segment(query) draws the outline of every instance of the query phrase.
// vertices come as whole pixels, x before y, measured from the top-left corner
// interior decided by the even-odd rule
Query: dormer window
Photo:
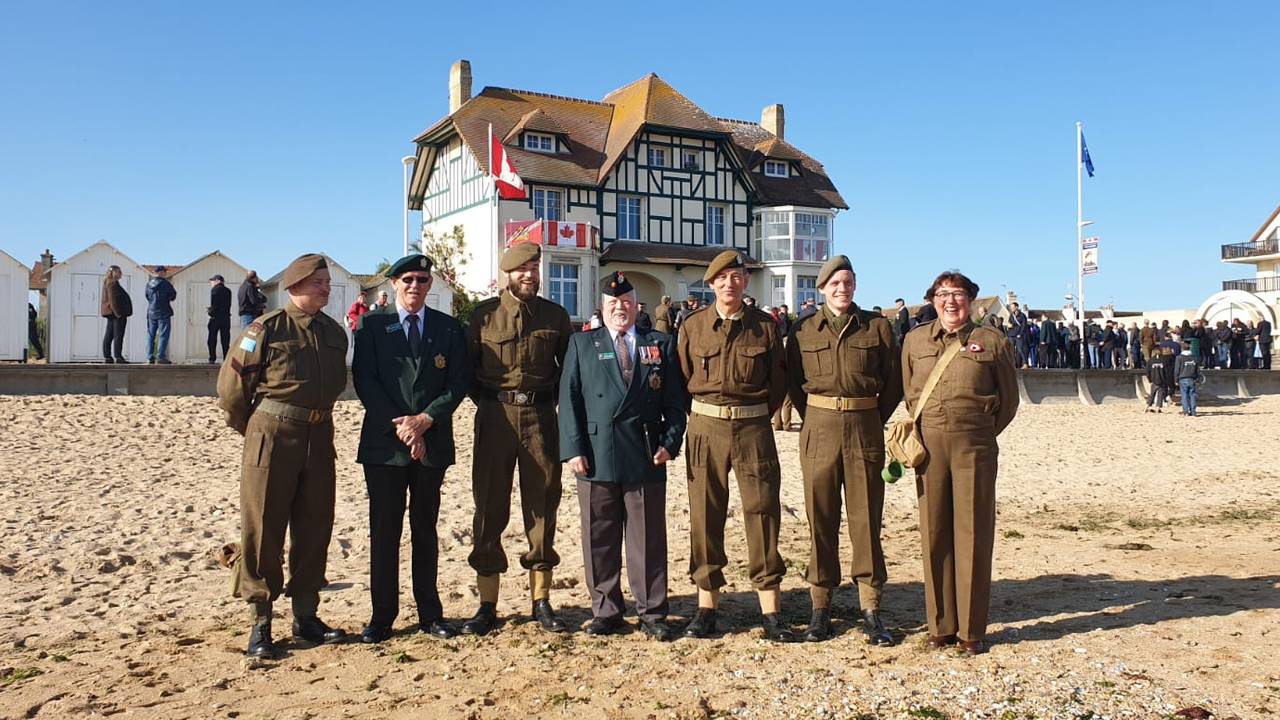
[[[524,148],[531,151],[547,153],[552,153],[556,152],[556,142],[554,136],[546,134],[527,132],[524,136]]]
[[[698,170],[700,167],[699,159],[700,153],[696,151],[691,151],[687,150],[681,152],[681,167],[685,170]]]
[[[765,176],[772,177],[779,177],[784,178],[789,177],[790,173],[789,165],[786,161],[769,160],[765,160],[763,168]]]

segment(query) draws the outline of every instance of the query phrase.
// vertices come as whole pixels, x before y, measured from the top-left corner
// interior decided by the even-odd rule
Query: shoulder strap
[[[946,368],[965,344],[958,339],[947,346],[927,379],[921,395],[912,414],[912,421],[918,420],[921,413],[938,381]]]

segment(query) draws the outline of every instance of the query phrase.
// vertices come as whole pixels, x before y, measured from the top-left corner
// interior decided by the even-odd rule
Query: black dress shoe
[[[335,644],[344,641],[346,637],[345,630],[329,627],[316,616],[301,618],[295,618],[292,627],[293,638],[316,644]]]
[[[131,363],[123,358],[115,358],[114,364],[129,364]]]
[[[647,635],[661,642],[668,642],[674,640],[676,636],[675,630],[669,625],[665,619],[659,619],[649,620],[641,619],[641,629]]]
[[[104,363],[107,364],[114,364],[115,360],[109,357],[104,359]]]
[[[551,632],[566,632],[568,628],[565,622],[556,615],[548,599],[541,599],[533,602],[532,611],[533,618],[538,621],[544,630]]]
[[[482,602],[474,616],[470,619],[464,622],[461,629],[463,634],[483,636],[489,633],[495,626],[497,622],[496,607],[494,603]]]
[[[249,638],[247,650],[247,656],[266,659],[272,659],[278,657],[278,652],[272,640],[271,623],[269,622],[255,623],[252,628]]]
[[[832,631],[829,608],[815,608],[812,612],[810,623],[806,631],[803,636],[804,640],[810,642],[819,642],[827,640],[831,637]]]
[[[384,642],[392,636],[392,627],[390,624],[384,625],[371,623],[362,630],[361,637],[361,642],[368,644],[375,644]]]
[[[602,636],[616,633],[624,627],[625,623],[621,616],[613,616],[609,617],[593,618],[584,631],[588,636]]]
[[[784,622],[779,614],[775,613],[764,614],[762,618],[762,626],[764,630],[766,639],[776,642],[785,643],[795,642],[797,638],[795,634]]]
[[[717,610],[709,608],[698,608],[695,615],[685,627],[683,633],[684,637],[703,639],[714,636],[717,632]]]
[[[894,639],[883,623],[878,612],[874,610],[866,610],[861,625],[862,631],[866,637],[867,643],[879,646],[890,646],[894,645]]]
[[[421,633],[426,634],[441,639],[449,639],[455,637],[458,633],[457,628],[441,619],[437,619],[426,623],[420,623],[419,629]]]

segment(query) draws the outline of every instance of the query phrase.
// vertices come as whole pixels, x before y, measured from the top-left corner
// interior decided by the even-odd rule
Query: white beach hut
[[[452,316],[453,291],[441,275],[433,271],[432,275],[433,279],[432,286],[427,299],[427,306],[445,314]],[[379,291],[385,290],[393,304],[395,300],[395,290],[389,278],[379,275],[373,276],[356,276],[364,282],[363,286],[368,294],[368,300],[371,304],[376,300]]]
[[[149,276],[143,267],[105,241],[98,241],[84,250],[53,266],[49,272],[49,347],[47,351],[52,362],[103,362],[102,339],[107,325],[100,312],[100,295],[103,277],[110,265],[119,265],[122,270],[121,284],[132,300],[133,312],[127,323],[123,353],[130,362],[146,362],[146,304],[144,289]]]
[[[209,280],[213,275],[221,275],[232,294],[231,323],[231,338],[233,342],[240,331],[237,299],[239,290],[248,270],[219,251],[213,251],[180,268],[169,276],[178,296],[174,303],[174,319],[169,354],[171,361],[205,363],[208,358],[207,344],[210,296],[211,288]],[[217,357],[221,362],[222,352],[219,346]]]
[[[3,251],[0,251],[0,360],[21,360],[27,345],[27,300],[30,269]]]
[[[345,317],[347,309],[356,298],[360,287],[359,280],[331,257],[325,255],[331,279],[331,288],[329,301],[323,311],[334,319],[345,329]],[[283,307],[288,300],[287,289],[281,286],[283,269],[264,282],[261,289],[268,299],[268,309]],[[349,344],[347,358],[349,364],[352,357],[353,347]]]

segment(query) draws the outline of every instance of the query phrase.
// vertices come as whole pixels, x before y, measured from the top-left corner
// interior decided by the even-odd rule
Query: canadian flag
[[[564,246],[584,248],[588,246],[587,238],[589,226],[585,223],[546,221],[546,233],[542,243],[546,245]]]
[[[524,184],[499,138],[493,133],[492,124],[489,128],[490,144],[490,174],[494,179],[499,197],[503,199],[519,199],[527,197]]]

